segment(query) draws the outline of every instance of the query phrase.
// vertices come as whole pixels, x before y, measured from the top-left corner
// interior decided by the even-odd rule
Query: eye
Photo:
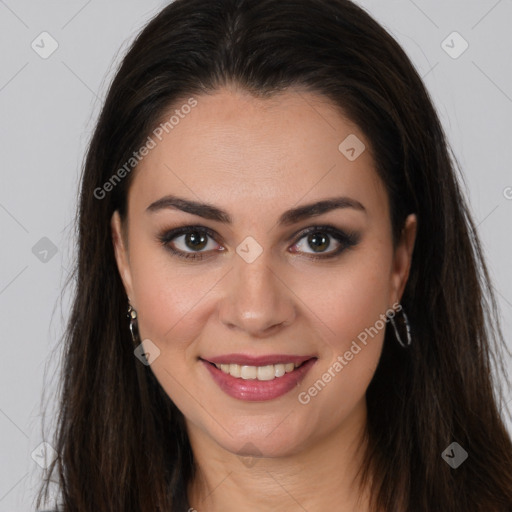
[[[332,258],[340,254],[345,250],[356,245],[359,240],[359,235],[354,232],[347,233],[328,225],[326,226],[315,226],[301,232],[299,237],[292,247],[292,253],[303,253],[312,260]],[[173,255],[183,258],[194,260],[202,260],[205,253],[215,250],[224,251],[223,247],[210,241],[209,238],[215,240],[215,233],[206,227],[200,226],[186,226],[167,231],[157,237],[159,242],[167,248]],[[326,251],[334,245],[336,250]],[[308,246],[312,248],[312,252],[307,251]],[[336,244],[332,243],[333,238]],[[304,238],[306,242],[301,242]]]
[[[209,242],[208,238],[214,239],[214,233],[207,228],[200,226],[185,226],[187,227],[178,228],[168,231],[158,237],[159,241],[173,254],[179,257],[200,260],[204,257],[202,252],[207,252],[215,249],[215,243],[208,246]],[[178,248],[174,247],[178,244]],[[189,249],[193,252],[188,252]],[[220,250],[224,250],[222,247]]]
[[[316,226],[306,230],[294,245],[293,248],[300,248],[298,251],[294,249],[292,252],[300,252],[307,254],[310,259],[325,259],[335,257],[347,249],[356,245],[359,240],[359,236],[355,232],[347,233],[331,226]],[[306,249],[310,247],[314,250],[309,253]],[[335,250],[326,251],[334,245]],[[336,242],[333,244],[332,239]],[[304,238],[305,242],[301,242]]]

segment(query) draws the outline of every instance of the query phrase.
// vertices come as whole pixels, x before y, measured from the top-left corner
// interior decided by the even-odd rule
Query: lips
[[[318,359],[314,356],[296,356],[283,354],[259,356],[251,356],[240,354],[230,354],[222,356],[211,357],[207,359],[199,358],[219,388],[232,398],[247,401],[265,401],[277,398],[295,389]],[[249,376],[236,377],[220,369],[215,365],[232,367],[238,365],[249,372],[254,371],[254,367],[263,367],[266,372],[271,365],[283,366],[294,365],[294,370],[289,368],[282,376],[262,380]]]

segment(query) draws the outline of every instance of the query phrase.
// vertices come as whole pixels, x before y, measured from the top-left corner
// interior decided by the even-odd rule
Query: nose
[[[253,337],[264,337],[275,334],[279,330],[292,323],[296,315],[296,305],[294,301],[295,294],[286,284],[285,276],[280,274],[271,264],[269,251],[264,251],[256,260],[249,263],[236,254],[233,263],[234,267],[227,277],[224,295],[219,306],[219,317],[221,322],[230,329],[244,332]]]

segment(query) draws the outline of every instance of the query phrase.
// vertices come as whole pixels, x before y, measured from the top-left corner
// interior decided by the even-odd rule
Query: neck
[[[197,469],[195,477],[188,487],[189,505],[198,512],[238,512],[242,510],[283,512],[293,510],[327,510],[334,509],[340,512],[369,512],[369,498],[367,489],[360,495],[357,474],[362,462],[365,447],[364,428],[366,424],[366,403],[364,398],[350,416],[338,429],[290,455],[278,457],[245,458],[226,450],[201,431],[189,425],[189,435]]]

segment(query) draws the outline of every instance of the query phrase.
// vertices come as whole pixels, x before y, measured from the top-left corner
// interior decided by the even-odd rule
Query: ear
[[[400,302],[408,279],[411,265],[413,251],[415,243],[417,230],[417,218],[415,214],[410,214],[406,219],[402,230],[401,235],[394,253],[391,278],[390,303]]]
[[[118,270],[126,292],[135,308],[135,303],[130,299],[133,299],[133,295],[132,280],[129,261],[129,256],[126,242],[127,242],[119,213],[117,209],[112,216],[111,221],[111,226],[112,238]]]

